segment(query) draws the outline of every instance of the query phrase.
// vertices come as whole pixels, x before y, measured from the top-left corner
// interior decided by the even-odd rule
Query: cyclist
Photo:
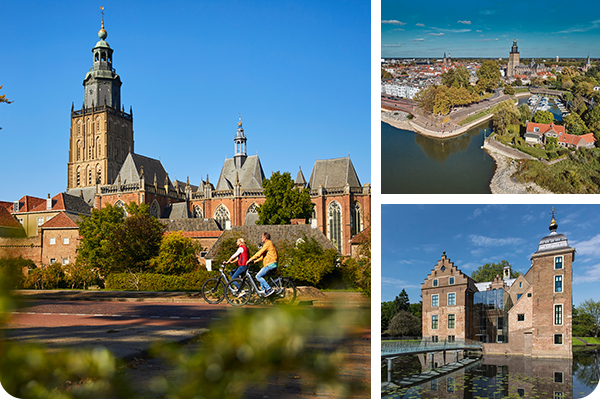
[[[236,242],[238,248],[236,252],[229,258],[229,260],[224,262],[224,264],[228,264],[238,261],[238,267],[232,272],[231,280],[235,279],[246,271],[248,267],[247,265],[249,256],[249,251],[245,243],[245,238],[238,238]]]
[[[270,271],[278,267],[278,255],[275,247],[270,239],[270,234],[266,232],[262,234],[263,247],[247,261],[249,263],[255,261],[263,261],[263,268],[257,273],[256,277],[265,293],[264,296],[267,297],[274,293],[274,289],[272,289],[264,278]]]

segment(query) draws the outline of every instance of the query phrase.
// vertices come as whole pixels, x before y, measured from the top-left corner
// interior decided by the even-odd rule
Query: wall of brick
[[[66,228],[62,229],[42,229],[42,244],[43,244],[41,260],[43,265],[50,265],[52,259],[59,263],[63,264],[66,258],[67,263],[74,263],[77,256],[77,248],[79,244],[79,231],[75,228]],[[66,239],[69,243],[64,243]],[[54,244],[51,243],[53,238]]]
[[[21,257],[33,260],[38,266],[42,265],[41,259],[42,261],[41,252],[42,254],[41,236],[35,236],[37,237],[25,238],[0,238],[0,257]]]

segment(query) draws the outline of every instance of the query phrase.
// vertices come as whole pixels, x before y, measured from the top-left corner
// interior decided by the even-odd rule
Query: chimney
[[[46,202],[46,210],[52,210],[52,200],[50,196],[50,194],[48,194]]]

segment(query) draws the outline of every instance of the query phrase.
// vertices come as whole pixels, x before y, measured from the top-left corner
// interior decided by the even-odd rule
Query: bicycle
[[[202,288],[201,294],[205,301],[210,304],[217,304],[221,302],[225,296],[225,290],[230,281],[229,277],[224,272],[225,263],[222,263],[220,267],[219,266],[220,276],[217,278],[213,277],[208,279],[203,283]]]
[[[229,282],[226,288],[225,296],[229,304],[233,306],[242,306],[247,304],[254,298],[253,304],[259,304],[265,301],[269,301],[273,304],[286,305],[291,305],[295,301],[297,294],[297,289],[291,278],[278,276],[274,278],[267,274],[270,286],[274,289],[274,293],[267,297],[262,289],[260,289],[260,284],[255,278],[256,273],[252,274],[248,268],[242,278],[237,278]]]

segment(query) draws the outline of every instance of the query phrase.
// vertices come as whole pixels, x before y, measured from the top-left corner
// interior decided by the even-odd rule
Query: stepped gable
[[[224,240],[230,237],[243,237],[247,243],[251,243],[255,245],[262,245],[262,233],[267,232],[271,235],[271,239],[276,247],[285,242],[293,243],[305,236],[308,238],[313,238],[326,250],[337,250],[322,232],[318,229],[314,229],[307,225],[256,225],[252,226],[240,226],[224,231],[217,241],[204,258],[209,259],[213,259],[216,255],[216,250]]]
[[[75,215],[61,211],[61,212],[46,222],[42,225],[42,229],[63,228],[79,228],[79,223],[82,219],[79,215]]]
[[[240,168],[236,168],[235,159],[226,159],[224,163],[216,186],[216,190],[232,190],[238,179],[242,189],[262,189],[262,183],[265,177],[258,154],[253,156],[248,156]]]
[[[344,157],[342,158],[338,158],[322,160],[316,160],[309,180],[309,187],[312,189],[316,189],[322,186],[325,188],[336,188],[343,187],[347,184],[351,187],[361,187],[360,181],[351,161],[350,157]]]
[[[152,158],[133,153],[129,153],[119,173],[121,182],[121,184],[138,183],[140,182],[140,174],[142,167],[146,184],[154,184],[154,176],[156,176],[157,185],[160,187],[164,187],[165,181],[168,177],[168,175],[160,161]],[[169,179],[169,187],[173,187],[171,182]]]

